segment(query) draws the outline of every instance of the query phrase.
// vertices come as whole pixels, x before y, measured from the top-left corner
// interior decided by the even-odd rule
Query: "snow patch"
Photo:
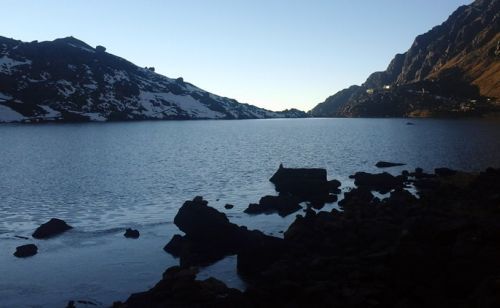
[[[48,106],[44,105],[39,105],[46,113],[44,116],[44,118],[57,118],[61,116],[61,114],[60,112],[55,110]]]
[[[21,121],[27,119],[23,115],[17,112],[6,106],[2,105],[0,105],[0,122],[16,122]]]
[[[9,95],[5,94],[1,92],[0,93],[0,101],[12,100],[11,99],[13,98]]]
[[[174,104],[184,111],[189,115],[194,118],[206,118],[211,119],[222,118],[226,116],[225,114],[212,110],[191,96],[189,95],[176,95],[170,92],[166,93],[157,93],[147,92],[141,91],[141,92],[139,97],[144,106],[144,102],[154,102],[158,103],[167,102]]]
[[[67,98],[76,92],[76,90],[74,86],[69,81],[65,80],[58,80],[57,82],[58,88],[58,92],[63,96]]]
[[[71,43],[68,43],[68,45],[82,50],[92,53],[94,53],[96,52],[92,49],[87,47],[81,46],[76,45]]]
[[[18,66],[23,65],[29,65],[33,62],[30,60],[26,59],[22,61],[15,60],[6,56],[4,56],[0,58],[0,72],[3,72],[7,74],[11,74],[14,69]]]
[[[107,118],[102,115],[103,114],[97,113],[92,113],[88,112],[90,113],[81,113],[81,115],[89,117],[90,121],[94,121],[101,122],[107,121]]]

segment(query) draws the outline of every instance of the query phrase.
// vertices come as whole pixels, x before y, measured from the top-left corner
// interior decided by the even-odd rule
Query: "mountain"
[[[108,53],[103,46],[92,47],[81,41],[71,37],[44,42],[33,42],[27,43],[0,36],[0,122],[86,121],[145,120],[190,119],[240,119],[302,117],[307,116],[304,112],[294,109],[277,112],[267,110],[209,93],[185,81],[181,78],[171,79],[154,72],[154,68],[141,68],[121,58]]]
[[[500,97],[500,0],[478,0],[469,5],[459,7],[444,23],[417,37],[408,51],[402,54],[397,54],[385,71],[372,73],[364,84],[345,89],[328,98],[309,112],[313,116],[321,117],[344,116],[348,117],[371,116],[381,117],[388,116],[432,116],[455,115],[479,115],[498,110]]]

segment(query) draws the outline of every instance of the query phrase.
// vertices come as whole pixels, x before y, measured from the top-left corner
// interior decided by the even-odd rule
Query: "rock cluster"
[[[376,175],[345,194],[345,198],[339,202],[342,211],[337,210],[316,212],[308,208],[304,216],[299,215],[285,233],[283,239],[273,238],[230,223],[225,215],[212,208],[201,198],[186,202],[180,210],[175,222],[186,235],[174,237],[170,243],[181,256],[181,266],[168,269],[161,282],[149,291],[133,295],[124,303],[116,303],[115,307],[170,306],[314,307],[497,307],[500,303],[500,185],[500,169],[489,169],[478,174],[445,171],[441,169],[435,174],[426,174],[420,169],[393,179],[385,175]],[[213,261],[226,254],[237,254],[237,268],[249,285],[245,292],[232,291],[217,281],[196,281],[190,266],[201,261]],[[430,182],[416,196],[403,188],[410,181],[418,188],[424,182]],[[390,196],[382,200],[373,196],[372,191],[382,187]],[[209,258],[199,258],[209,251]]]
[[[280,196],[266,196],[261,198],[258,204],[250,204],[244,212],[250,214],[272,213],[276,212],[281,216],[286,216],[295,212],[301,209],[300,203],[304,201],[308,202],[310,206],[320,210],[327,202],[336,202],[338,197],[334,194],[339,194],[341,183],[337,180],[327,180],[327,173],[326,169],[316,168],[285,168],[281,163],[279,168],[270,179]]]
[[[222,213],[213,208],[208,206],[208,202],[201,197],[196,197],[191,201],[186,201],[180,209],[174,219],[174,222],[185,235],[174,235],[170,241],[164,248],[164,250],[180,258],[181,267],[207,265],[219,260],[226,256],[235,254],[244,259],[248,256],[254,255],[256,260],[264,256],[267,258],[278,258],[282,252],[283,240],[274,237],[268,236],[259,231],[250,231],[245,227],[241,227],[229,222],[228,218]]]

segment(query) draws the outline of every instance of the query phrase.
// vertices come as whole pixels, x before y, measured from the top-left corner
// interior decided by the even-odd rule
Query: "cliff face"
[[[385,71],[372,73],[363,85],[347,97],[339,92],[309,112],[315,116],[410,116],[422,112],[432,115],[468,111],[479,113],[488,111],[491,106],[487,103],[500,98],[500,0],[478,0],[470,5],[459,7],[444,23],[417,37],[407,53],[396,55]],[[370,106],[376,103],[380,106]]]
[[[126,60],[106,52],[105,48],[101,46],[94,48],[72,37],[46,42],[36,42],[27,43],[11,39],[0,37],[0,122],[90,121],[187,119],[238,119],[296,117],[304,117],[306,113],[294,109],[281,112],[275,112],[237,102],[236,100],[212,94],[186,82],[182,78],[172,79],[155,73],[154,68],[141,68]]]

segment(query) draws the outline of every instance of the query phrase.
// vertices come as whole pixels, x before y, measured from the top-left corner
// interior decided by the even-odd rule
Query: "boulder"
[[[234,208],[234,205],[230,204],[227,204],[223,207],[225,207],[225,209],[230,209]]]
[[[21,258],[32,256],[36,254],[37,254],[38,249],[36,245],[32,244],[27,244],[25,245],[24,245],[16,247],[16,251],[14,252],[14,256]]]
[[[124,237],[128,238],[132,238],[136,239],[139,238],[140,234],[138,230],[129,228],[127,228],[124,234]]]
[[[378,191],[381,193],[386,193],[394,189],[398,188],[403,187],[404,183],[404,177],[396,177],[386,172],[375,174],[368,173],[364,172],[357,172],[349,178],[353,178],[355,185],[359,187],[363,187],[370,190]]]
[[[406,164],[402,163],[397,163],[382,161],[378,161],[375,166],[379,168],[386,168],[398,166],[402,166]]]
[[[281,194],[290,194],[301,198],[304,200],[312,196],[324,194],[329,194],[330,186],[327,180],[327,174],[326,169],[316,168],[286,168],[280,164],[279,168],[276,172],[269,180],[275,185],[275,189]]]
[[[64,221],[60,219],[55,218],[51,218],[48,222],[43,224],[35,230],[36,231],[32,234],[33,238],[42,239],[44,239],[52,237],[60,234],[68,230],[72,229],[73,228]]]
[[[265,196],[260,199],[259,204],[250,204],[248,208],[244,212],[248,214],[252,214],[271,213],[277,212],[280,216],[284,217],[301,209],[298,198],[291,196],[285,196],[281,195],[279,196]]]

